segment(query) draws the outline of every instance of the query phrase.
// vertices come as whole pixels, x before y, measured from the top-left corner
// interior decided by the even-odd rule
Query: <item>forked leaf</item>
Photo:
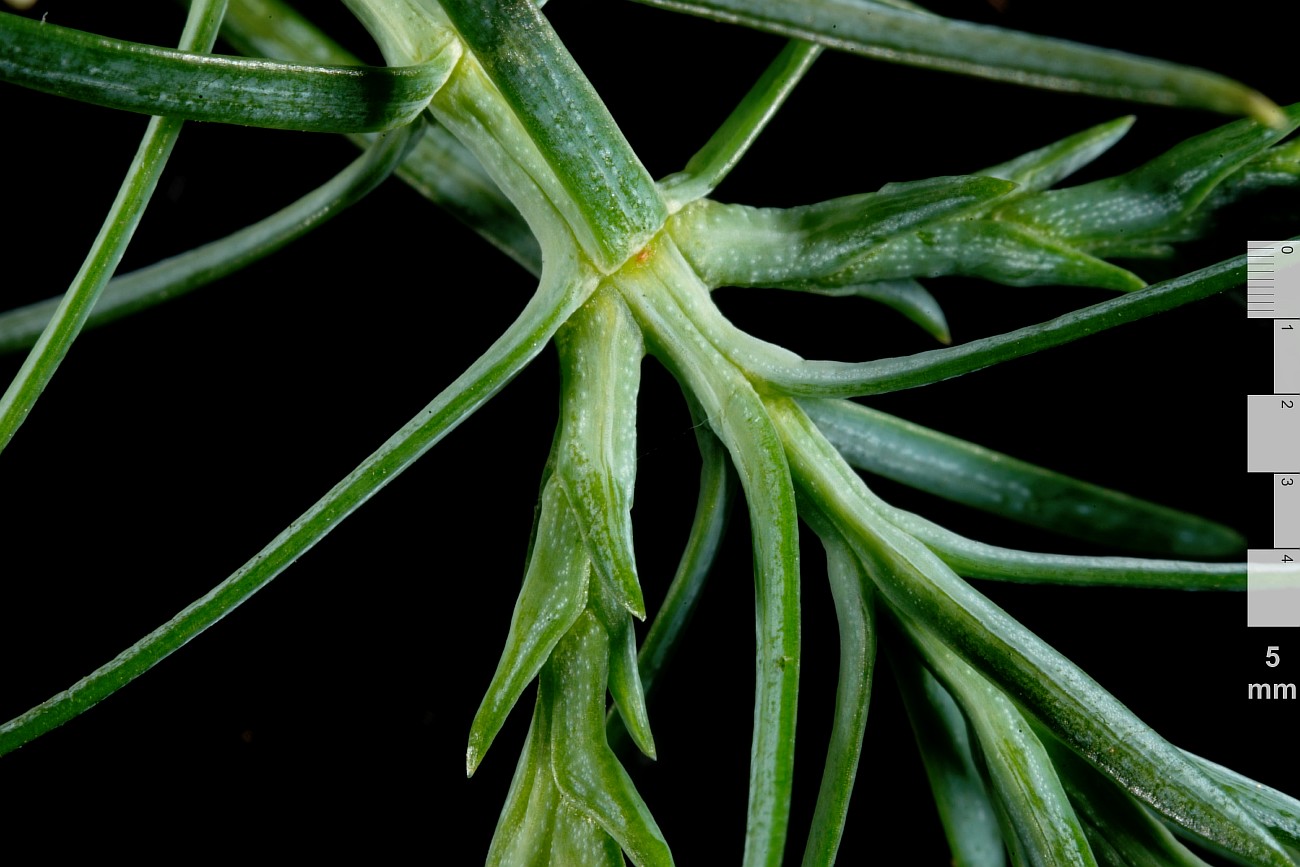
[[[365,460],[243,566],[209,592],[91,674],[0,727],[0,756],[13,750],[74,717],[134,680],[257,592],[334,529],[367,500],[394,479],[505,386],[545,346],[562,323],[594,292],[598,278],[573,249],[553,248],[536,294],[503,334],[466,371]]]
[[[1251,115],[1268,123],[1279,123],[1279,108],[1255,90],[1219,75],[1199,69],[1061,40],[950,19],[869,0],[637,0],[643,3],[745,26],[890,61],[1045,88],[1170,105],[1198,107],[1226,113]]]
[[[1176,227],[1211,194],[1216,186],[1300,125],[1300,104],[1284,109],[1284,123],[1271,127],[1252,120],[1240,120],[1181,143],[1160,156],[1123,175],[1065,189],[1047,191],[1000,205],[993,213],[996,218],[1020,223],[1099,255],[1125,255],[1135,246],[1163,243],[1168,238],[1170,225]],[[1175,231],[1172,240],[1183,237]]]
[[[898,622],[933,673],[943,684],[966,716],[1005,826],[1004,839],[1014,841],[1010,847],[1016,864],[1091,867],[1097,865],[1082,825],[1069,800],[1048,753],[1030,723],[1008,697],[950,649],[933,633],[900,615]],[[877,582],[890,580],[886,576],[872,575]]]
[[[604,732],[605,696],[609,651],[607,635],[592,612],[582,614],[555,650],[540,676],[539,699],[548,706],[551,724],[551,750],[555,782],[569,803],[603,828],[617,842],[637,867],[661,867],[674,863],[666,841],[628,775],[609,749]]]
[[[945,349],[926,351],[907,356],[860,363],[803,360],[783,349],[750,336],[723,322],[718,322],[719,338],[725,340],[748,372],[774,390],[800,397],[849,397],[890,392],[933,383],[1075,340],[1204,298],[1241,284],[1245,278],[1245,256],[1239,256],[1188,274],[1092,306],[1075,310],[1049,321]]]
[[[162,48],[108,38],[0,12],[0,81],[107,107],[160,116],[270,128],[325,132],[381,131],[408,124],[423,110],[451,71],[459,54],[454,41],[435,60],[413,67],[328,67],[236,58]]]
[[[644,346],[641,334],[622,300],[611,289],[597,292],[556,335],[562,374],[559,435],[555,457],[555,472],[573,510],[586,547],[600,577],[621,606],[642,620],[645,616],[645,606],[637,572],[631,518],[636,470],[636,436],[635,411]]]
[[[521,694],[537,675],[557,644],[585,609],[589,593],[590,563],[571,509],[557,480],[552,476],[542,494],[541,512],[524,582],[512,614],[508,635],[498,665],[471,726],[466,755],[467,774],[472,775]]]
[[[1126,549],[1173,557],[1202,558],[1239,555],[1245,546],[1244,538],[1230,527],[1071,478],[858,404],[847,401],[805,400],[800,404],[828,439],[852,466],[963,504],[1076,538]]]
[[[951,851],[953,867],[1004,867],[1006,860],[996,813],[972,753],[967,723],[955,701],[911,653],[892,652],[889,656],[924,763],[931,788]]]
[[[845,276],[863,255],[888,239],[988,205],[1013,190],[1015,185],[995,178],[972,177],[937,177],[922,181],[887,185],[877,192],[846,197],[811,205],[786,209],[728,205],[701,199],[673,216],[667,226],[683,255],[708,286],[833,287],[869,281],[876,278],[853,279]]]
[[[647,341],[697,399],[735,464],[749,506],[754,550],[757,664],[745,864],[780,867],[789,820],[800,652],[798,527],[794,496],[782,447],[761,399],[740,371],[725,359],[694,324],[712,305],[707,290],[667,236],[647,250],[646,260],[617,274],[618,289],[646,333]]]
[[[768,400],[769,411],[786,444],[792,472],[802,492],[838,524],[873,577],[884,600],[903,616],[938,635],[972,667],[1004,690],[1054,734],[1137,797],[1204,840],[1248,862],[1273,867],[1292,867],[1290,858],[1272,835],[1178,750],[1170,745],[1076,666],[955,575],[931,550],[887,521],[878,511],[880,503],[791,400]]]

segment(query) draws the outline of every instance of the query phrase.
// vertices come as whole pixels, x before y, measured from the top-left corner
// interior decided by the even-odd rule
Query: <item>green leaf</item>
[[[95,327],[177,297],[233,273],[257,261],[312,230],[368,194],[392,172],[414,141],[422,140],[423,123],[418,122],[377,137],[370,148],[330,181],[275,214],[218,240],[109,281],[85,321],[85,328]],[[0,314],[0,354],[30,347],[51,319],[61,300],[52,298]]]
[[[903,234],[872,247],[833,277],[836,282],[853,283],[920,277],[957,275],[978,277],[1013,286],[1062,284],[1128,291],[1142,288],[1146,283],[1129,271],[1065,244],[1045,232],[1040,233],[1008,221],[980,219],[948,222]]]
[[[967,718],[1007,830],[1004,834],[1019,865],[1075,865],[1097,867],[1082,826],[1066,794],[1049,755],[1030,724],[1010,699],[928,630],[900,616],[899,623],[936,678],[942,682]],[[888,576],[872,575],[878,583],[891,580]]]
[[[992,212],[996,219],[1013,221],[1096,254],[1110,256],[1131,254],[1135,248],[1183,238],[1179,226],[1211,193],[1215,187],[1271,145],[1300,126],[1300,104],[1285,108],[1283,122],[1271,127],[1252,120],[1240,120],[1180,143],[1163,155],[1123,175],[1065,189],[1044,192],[1003,204]]]
[[[1049,188],[1103,154],[1128,132],[1135,120],[1131,115],[1098,125],[975,174],[1004,179],[1016,183],[1020,189],[1019,195]]]
[[[789,819],[800,650],[798,544],[797,514],[785,456],[759,396],[737,368],[728,363],[693,324],[712,304],[707,291],[667,236],[647,250],[646,259],[619,273],[617,286],[641,325],[652,348],[696,398],[731,455],[748,502],[754,546],[757,650],[757,669],[745,865],[781,865]]]
[[[450,74],[457,59],[457,44],[449,41],[444,52],[428,63],[406,68],[327,67],[225,57],[123,42],[5,13],[0,14],[0,80],[103,106],[160,116],[261,127],[327,132],[381,131],[411,123]]]
[[[1101,862],[1116,867],[1210,867],[1204,861],[1189,850],[1141,804],[1114,782],[1101,774],[1050,735],[1044,734],[1043,739],[1071,802],[1082,821],[1090,843]]]
[[[837,523],[876,582],[882,600],[905,617],[939,636],[972,667],[1012,696],[1056,736],[1131,793],[1199,837],[1253,864],[1290,867],[1291,860],[1269,833],[1178,750],[1171,746],[1076,666],[955,575],[931,550],[881,517],[878,502],[792,400],[769,399],[768,411],[786,444],[792,474],[804,494]]]
[[[1300,801],[1278,790],[1255,781],[1227,768],[1195,755],[1186,754],[1225,791],[1237,799],[1253,817],[1289,848],[1295,858],[1300,858]]]
[[[608,747],[604,733],[605,693],[609,649],[606,634],[593,614],[587,611],[578,618],[569,632],[557,646],[540,676],[539,699],[550,706],[551,746],[555,782],[569,804],[599,824],[619,844],[637,867],[658,867],[674,863],[666,841],[627,774]]]
[[[0,452],[6,448],[63,361],[125,253],[171,153],[182,126],[180,119],[152,117],[122,184],[86,258],[14,378],[0,398]],[[181,39],[181,47],[210,50],[216,39],[226,0],[207,0],[192,5]],[[20,29],[34,24],[26,19],[0,12],[0,80],[10,64],[18,62],[5,53],[11,50],[15,57],[25,57],[27,48],[6,46],[9,19],[21,23]]]
[[[473,154],[443,126],[429,120],[429,129],[399,166],[397,175],[416,191],[460,220],[536,275],[541,273],[541,255],[538,243],[514,205],[509,201]],[[306,63],[343,66],[360,65],[360,61],[281,0],[233,0],[222,27],[222,37],[243,54]],[[355,133],[349,137],[357,146],[369,148],[374,136]]]
[[[539,698],[535,703],[531,725],[496,827],[486,860],[489,867],[511,867],[522,864],[543,864],[549,862],[557,814],[563,807],[559,790],[555,787],[550,755],[550,725],[544,705]]]
[[[919,282],[909,279],[901,279],[838,287],[824,287],[808,288],[804,291],[834,297],[856,296],[876,301],[897,311],[918,325],[934,338],[945,344],[951,343],[951,334],[944,314],[936,299]]]
[[[619,266],[659,230],[667,214],[656,187],[591,86],[536,6],[528,0],[499,0],[488,7],[473,0],[443,0],[442,7],[514,112],[567,192],[569,201],[561,206],[578,209],[569,224],[587,229],[591,240],[586,252],[606,270]]]
[[[919,516],[878,502],[878,512],[898,528],[922,541],[954,571],[968,577],[1036,583],[1052,583],[1086,586],[1114,585],[1163,589],[1198,590],[1242,590],[1246,588],[1246,567],[1244,563],[1210,563],[1118,557],[1061,555],[1022,551],[984,544],[959,535]]]
[[[631,517],[636,471],[636,438],[635,411],[644,346],[641,334],[623,302],[610,290],[595,293],[556,335],[562,374],[559,439],[557,444],[555,472],[566,493],[591,558],[600,577],[623,608],[644,620],[645,607],[636,567]]]
[[[702,148],[688,162],[682,172],[671,175],[661,181],[659,187],[671,211],[707,195],[715,189],[739,161],[811,66],[822,50],[821,46],[799,41],[790,41],[724,123]]]
[[[1075,340],[1204,298],[1245,282],[1245,256],[1239,256],[1101,303],[1070,312],[1052,320],[949,348],[922,352],[903,357],[860,363],[802,360],[787,351],[733,330],[725,339],[734,347],[733,356],[741,360],[749,374],[770,388],[801,397],[849,397],[890,392],[933,383]]]
[[[567,802],[556,785],[552,761],[550,713],[539,695],[525,745],[496,827],[486,863],[492,867],[552,864],[580,867],[622,867],[625,863],[619,846],[602,828]]]
[[[1166,556],[1201,558],[1240,555],[1246,541],[1237,531],[1210,521],[1062,475],[855,403],[812,399],[800,402],[804,410],[850,465],[945,498],[1028,524],[1087,541]]]
[[[472,775],[523,691],[537,675],[557,644],[585,609],[587,604],[590,563],[572,511],[558,481],[553,476],[543,491],[536,535],[523,584],[513,612],[507,638],[498,665],[471,725],[466,756],[467,774]]]
[[[623,722],[623,731],[630,733],[639,750],[652,760],[657,757],[647,711],[645,693],[640,677],[635,633],[632,616],[604,582],[598,580],[593,583],[588,599],[588,607],[599,619],[608,637],[608,687],[617,711]]]
[[[888,239],[984,207],[1015,189],[1012,184],[991,177],[939,177],[916,182],[885,185],[879,192],[846,197],[807,206],[785,209],[727,205],[701,199],[671,217],[667,230],[701,279],[709,286],[763,286],[789,288],[837,287],[874,280],[853,278],[855,263]]]
[[[540,352],[561,324],[596,289],[597,277],[579,258],[576,250],[554,249],[536,294],[517,318],[480,358],[412,419],[242,567],[203,596],[90,675],[0,727],[0,755],[7,753],[74,717],[126,685],[226,615],[288,567],[494,395]]]
[[[826,552],[828,576],[837,616],[840,654],[834,718],[820,787],[802,863],[806,867],[834,864],[846,822],[861,754],[873,678],[877,639],[870,583],[854,553],[835,527],[814,508],[800,509],[801,513],[821,538]]]
[[[1076,43],[950,19],[867,0],[637,0],[644,3],[771,32],[885,60],[1038,87],[1160,104],[1196,107],[1232,114],[1246,114],[1275,125],[1280,123],[1278,107],[1256,91],[1212,72]]]
[[[972,753],[967,723],[953,698],[916,659],[915,654],[892,652],[889,656],[925,766],[930,785],[953,857],[953,867],[1004,867],[1006,860],[996,813]]]

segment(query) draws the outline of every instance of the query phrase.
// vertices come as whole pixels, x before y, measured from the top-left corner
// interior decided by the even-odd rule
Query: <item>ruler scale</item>
[[[1300,241],[1252,241],[1247,243],[1247,318],[1272,320],[1274,394],[1247,396],[1247,471],[1273,475],[1273,548],[1248,550],[1247,626],[1300,626],[1300,251]]]

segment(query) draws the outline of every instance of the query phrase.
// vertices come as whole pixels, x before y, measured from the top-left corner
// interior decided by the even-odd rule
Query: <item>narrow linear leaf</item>
[[[697,403],[687,393],[686,397],[695,423],[695,433],[701,456],[700,482],[696,508],[689,535],[673,579],[642,643],[638,656],[638,667],[644,696],[649,699],[663,669],[672,655],[693,614],[700,595],[717,555],[735,497],[737,481],[724,447],[710,429]],[[611,746],[617,750],[627,731],[619,715],[611,712],[607,719],[607,736]]]
[[[762,402],[743,375],[721,355],[695,327],[701,309],[711,306],[707,291],[667,237],[647,250],[645,261],[618,274],[618,287],[659,355],[697,399],[734,461],[749,507],[754,544],[757,650],[756,688],[747,829],[744,864],[777,867],[782,862],[789,817],[800,653],[798,543],[797,516],[789,473],[781,447]]]
[[[778,110],[821,52],[822,46],[800,41],[790,41],[770,65],[728,118],[703,147],[688,162],[683,171],[665,178],[659,185],[671,211],[710,194],[732,170]]]
[[[875,498],[792,400],[768,400],[769,412],[787,444],[791,470],[803,493],[837,523],[875,579],[883,601],[914,622],[944,639],[966,662],[1013,697],[1057,737],[1144,802],[1204,840],[1253,864],[1289,867],[1291,860],[1274,838],[1181,752],[1171,746],[1076,666],[955,575],[936,555],[913,537],[897,529],[878,513]]]
[[[0,452],[9,444],[64,359],[126,251],[172,151],[182,125],[181,120],[155,117],[150,120],[136,153],[103,224],[70,287],[58,303],[16,375],[0,398]],[[181,39],[182,47],[209,51],[216,40],[226,0],[206,0],[192,4]],[[27,27],[32,22],[0,12],[0,80],[8,63],[5,46],[7,21],[12,18]]]
[[[943,344],[951,344],[951,333],[945,316],[937,301],[923,285],[913,279],[900,279],[837,287],[813,288],[806,291],[833,297],[857,296],[875,301],[893,309],[918,325],[930,335]]]
[[[944,644],[935,634],[901,616],[896,619],[935,677],[943,683],[968,720],[1006,828],[1003,838],[1014,839],[1015,863],[1024,865],[1096,867],[1097,862],[1089,846],[1085,831],[1068,798],[1047,751],[1031,725],[1010,699]],[[884,576],[874,576],[878,582],[890,580]]]
[[[605,693],[609,649],[606,634],[593,614],[587,611],[578,618],[540,674],[539,698],[549,706],[551,718],[551,748],[556,784],[572,806],[597,822],[618,843],[637,867],[659,867],[673,864],[672,855],[658,827],[627,774],[608,747],[604,733]]]
[[[1250,115],[1270,124],[1280,124],[1278,107],[1253,89],[1211,72],[1119,52],[911,11],[869,0],[637,0],[642,3],[771,32],[885,60],[1043,88],[1168,105],[1198,107],[1225,113]]]
[[[641,679],[649,696],[691,617],[718,553],[736,494],[737,478],[722,444],[708,426],[694,399],[688,397],[696,424],[695,433],[701,456],[699,494],[689,536],[672,582],[643,642],[639,656]]]
[[[736,347],[733,354],[752,376],[766,383],[768,387],[799,397],[850,397],[884,393],[930,384],[1075,340],[1201,299],[1245,282],[1245,256],[1239,256],[1101,303],[1070,312],[1049,321],[953,347],[863,363],[801,360],[787,351],[736,331],[727,339]]]
[[[615,705],[614,709],[623,721],[622,731],[629,733],[642,754],[652,759],[657,757],[646,704],[646,697],[640,677],[635,633],[632,616],[604,582],[597,580],[593,584],[587,607],[597,616],[608,637],[608,688]]]
[[[1241,555],[1246,540],[1236,531],[1208,520],[1068,477],[852,402],[809,399],[800,403],[806,413],[851,465],[953,501],[1072,537],[1131,550],[1176,557],[1201,558]]]
[[[635,411],[644,347],[641,334],[622,300],[611,289],[597,292],[556,334],[562,373],[560,412],[561,428],[556,454],[556,474],[565,491],[592,560],[601,579],[624,608],[640,619],[645,619],[645,607],[636,567],[631,518],[636,472],[636,436]]]
[[[615,268],[651,239],[668,215],[653,182],[595,92],[537,7],[529,0],[501,0],[488,6],[471,0],[443,0],[442,7],[509,104],[579,210],[582,224],[589,230],[595,248],[587,251],[603,268]]]
[[[877,511],[898,528],[922,541],[952,570],[967,577],[1034,583],[1050,583],[1086,586],[1114,585],[1160,589],[1199,590],[1246,590],[1246,565],[1242,563],[1222,563],[1098,556],[1045,554],[998,547],[968,539],[919,516],[876,501]]]
[[[466,754],[467,775],[472,775],[521,694],[537,675],[557,644],[585,609],[587,603],[590,566],[573,513],[558,482],[553,477],[543,491],[536,534],[522,588],[514,608],[507,638],[498,665],[471,725]]]
[[[1022,194],[1049,188],[1088,164],[1107,151],[1128,132],[1136,118],[1131,115],[1098,125],[990,168],[974,173],[1011,181],[1019,185]]]
[[[916,659],[915,654],[894,651],[889,656],[918,745],[953,858],[953,867],[1004,867],[1006,860],[996,813],[972,753],[966,721],[953,698]]]
[[[831,522],[813,508],[799,510],[822,540],[827,558],[827,571],[838,622],[840,654],[834,718],[820,787],[802,863],[806,867],[834,864],[846,822],[861,755],[872,685],[877,641],[870,582],[852,550]]]
[[[545,346],[558,328],[586,299],[597,285],[597,276],[577,258],[575,250],[554,249],[538,290],[520,315],[493,345],[444,391],[256,555],[223,582],[90,675],[0,727],[0,756],[73,718],[126,685],[213,624],[267,584],[506,385]]]
[[[450,72],[457,58],[455,41],[435,60],[419,66],[403,68],[325,67],[209,55],[126,42],[3,13],[0,17],[0,81],[112,108],[159,116],[260,127],[325,132],[381,131],[408,124],[423,110]]]
[[[391,173],[423,130],[420,121],[378,137],[370,149],[328,182],[277,213],[221,239],[109,281],[85,322],[86,329],[98,326],[180,296],[244,268],[312,230],[368,194]],[[30,347],[45,328],[61,301],[57,297],[0,313],[0,354]]]

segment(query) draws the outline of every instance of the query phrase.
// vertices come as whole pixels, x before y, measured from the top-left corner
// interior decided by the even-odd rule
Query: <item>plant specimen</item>
[[[0,729],[0,748],[12,751],[135,678],[264,585],[471,414],[555,339],[562,394],[549,455],[544,411],[495,417],[497,466],[542,479],[523,586],[509,629],[500,611],[478,618],[476,596],[514,583],[478,573],[480,558],[428,505],[413,526],[429,559],[411,580],[468,585],[428,596],[433,664],[441,671],[460,662],[459,627],[507,644],[499,665],[473,684],[488,695],[467,725],[469,771],[500,764],[506,743],[525,745],[488,856],[499,863],[665,863],[689,859],[653,797],[645,797],[605,739],[669,759],[645,690],[716,553],[715,534],[730,499],[751,526],[754,582],[728,580],[729,616],[757,626],[756,674],[730,656],[719,676],[755,693],[751,715],[712,692],[693,709],[705,734],[743,742],[749,782],[733,843],[751,864],[797,859],[787,836],[807,837],[806,864],[832,861],[843,829],[873,680],[897,679],[920,740],[956,861],[1050,863],[1196,862],[1167,828],[1244,863],[1289,864],[1297,842],[1295,803],[1179,750],[959,577],[1199,588],[1240,587],[1240,537],[1220,525],[1057,477],[843,401],[923,386],[1210,296],[1240,283],[1240,259],[1148,278],[1137,263],[1200,235],[1214,215],[1258,188],[1293,183],[1297,148],[1285,142],[1298,113],[1216,75],[1049,43],[877,3],[689,2],[662,4],[794,37],[701,151],[651,178],[547,20],[527,2],[349,2],[398,73],[372,66],[355,73],[141,54],[30,19],[2,18],[4,78],[119,108],[168,113],[127,185],[141,198],[182,118],[369,136],[366,153],[286,225],[314,225],[320,205],[358,197],[402,161],[406,177],[541,275],[533,299],[505,305],[483,270],[440,268],[431,238],[361,250],[377,277],[391,263],[399,279],[386,303],[403,306],[410,291],[448,294],[426,343],[437,345],[481,307],[510,308],[502,335],[483,356],[407,424],[320,501],[214,591],[106,667]],[[821,53],[807,39],[1034,83],[1249,115],[1084,184],[1066,178],[1124,136],[1129,120],[1083,125],[1008,148],[997,158],[880,179],[868,189],[752,205],[711,197]],[[681,578],[668,591],[662,540],[631,529],[632,489],[661,446],[633,427],[646,352],[682,385],[693,416],[678,415],[678,439],[700,441],[704,494]],[[763,287],[874,299],[899,330],[907,317],[921,326],[897,352],[867,351],[865,363],[809,362],[735,326]],[[1067,284],[1120,295],[1042,325],[920,353],[924,331],[946,341],[950,326],[922,281],[952,275],[1026,286]],[[841,637],[838,694],[820,796],[791,829],[792,786],[816,790],[822,755],[795,745],[797,698],[810,702],[801,601],[821,574],[801,557],[797,513],[821,540]],[[878,497],[844,462],[1093,543],[1171,559],[1111,559],[1021,553],[1028,545],[975,543]],[[231,44],[249,54],[342,66],[350,60],[278,2],[195,3],[186,47],[206,53],[223,12]],[[54,325],[0,404],[0,435],[20,450],[48,397],[34,400],[98,294],[96,270],[112,271],[114,238],[106,236]],[[101,313],[132,293],[175,293],[239,267],[283,228],[273,222],[110,286],[97,301]],[[266,403],[324,394],[330,409],[280,447],[256,489],[282,487],[284,452],[314,455],[340,415],[359,414],[365,380],[312,386],[327,362],[294,357]],[[466,480],[429,479],[438,508],[475,514],[493,545],[511,525],[495,476],[476,467]],[[10,350],[31,343],[52,312],[49,304],[4,319]],[[369,579],[419,559],[372,552],[353,568]],[[229,427],[228,437],[267,433],[255,407]],[[342,323],[358,316],[374,285],[352,292]],[[652,117],[663,94],[645,87],[636,103]],[[662,624],[641,635],[638,666],[636,620],[650,614]],[[688,513],[694,499],[674,490],[671,509]],[[190,541],[161,557],[193,562]],[[709,293],[735,293],[724,317]],[[796,349],[813,359],[830,353],[813,341]],[[292,304],[323,305],[314,287]],[[336,354],[352,339],[344,332],[327,341]],[[335,593],[364,593],[356,576]],[[811,298],[821,311],[850,302]],[[606,724],[606,686],[617,709]],[[415,355],[393,367],[414,374]]]

